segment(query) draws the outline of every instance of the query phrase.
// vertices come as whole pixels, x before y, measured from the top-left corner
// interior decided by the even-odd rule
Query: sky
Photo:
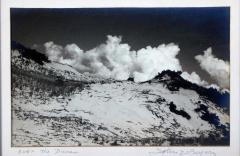
[[[35,47],[40,51],[44,51],[43,46],[47,42],[52,41],[56,44],[63,46],[74,43],[84,51],[88,51],[103,43],[108,39],[106,35],[121,36],[121,43],[126,43],[130,46],[130,50],[137,51],[148,46],[155,47],[159,45],[173,43],[179,46],[180,50],[176,57],[179,59],[182,69],[190,73],[194,71],[204,80],[211,82],[217,81],[208,73],[213,71],[208,67],[203,69],[204,64],[199,65],[199,58],[196,60],[195,56],[200,55],[210,47],[212,53],[215,57],[224,61],[229,61],[230,52],[229,47],[230,34],[229,30],[230,24],[230,9],[225,7],[220,7],[216,8],[100,8],[96,9],[91,8],[81,9],[31,9],[11,8],[11,39],[20,43],[28,47]]]

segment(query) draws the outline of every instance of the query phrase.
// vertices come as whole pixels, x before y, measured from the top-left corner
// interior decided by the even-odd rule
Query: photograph
[[[230,7],[226,6],[222,7],[141,7],[69,8],[32,8],[10,7],[10,36],[11,102],[11,147],[109,147],[116,146],[127,147],[131,146],[138,147],[210,146],[230,147],[230,98],[232,94],[230,86],[230,69],[232,65],[230,57],[230,23]]]

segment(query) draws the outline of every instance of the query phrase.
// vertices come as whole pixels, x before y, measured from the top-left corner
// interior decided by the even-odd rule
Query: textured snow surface
[[[70,66],[53,62],[47,63],[40,65],[31,60],[21,57],[18,51],[12,51],[12,146],[80,146],[125,145],[204,145],[213,140],[215,144],[227,144],[220,141],[226,136],[219,126],[221,126],[229,132],[229,115],[224,110],[205,98],[198,95],[195,91],[180,88],[179,91],[170,91],[164,84],[157,81],[152,81],[152,83],[136,83],[129,81],[119,81],[105,80],[91,76],[90,74],[82,74],[78,72]],[[222,125],[217,126],[208,121],[201,118],[204,113],[203,110],[195,111],[201,106],[205,106],[210,114],[214,114]]]

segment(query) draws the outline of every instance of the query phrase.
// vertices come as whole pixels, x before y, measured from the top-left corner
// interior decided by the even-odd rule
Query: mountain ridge
[[[118,81],[110,79],[97,78],[90,74],[84,74],[80,73],[70,66],[47,60],[46,55],[33,54],[30,52],[37,52],[20,45],[13,44],[12,49],[11,63],[12,71],[11,80],[12,86],[11,90],[12,98],[12,112],[13,138],[12,142],[13,146],[110,146],[119,145],[125,146],[136,145],[147,146],[162,145],[229,145],[230,126],[229,123],[229,92],[222,93],[215,89],[199,86],[184,79],[180,76],[181,72],[176,72],[168,70],[161,72],[154,79],[144,82],[136,83],[130,78],[125,81]],[[41,56],[38,61],[36,56]]]

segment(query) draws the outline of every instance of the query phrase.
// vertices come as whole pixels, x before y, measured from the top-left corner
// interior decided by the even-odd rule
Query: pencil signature
[[[208,150],[198,150],[194,149],[186,150],[180,150],[182,149],[178,150],[170,149],[171,148],[163,149],[158,148],[154,151],[149,152],[149,156],[216,156],[216,153],[212,151]]]

